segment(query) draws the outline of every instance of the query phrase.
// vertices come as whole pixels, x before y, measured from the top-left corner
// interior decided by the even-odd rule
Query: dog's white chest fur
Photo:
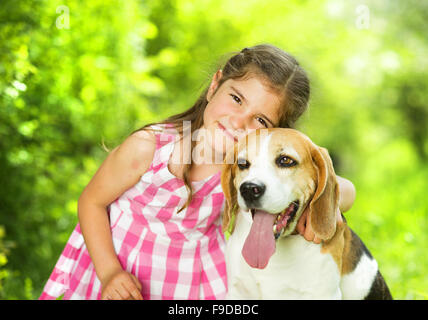
[[[226,259],[228,279],[228,299],[342,299],[340,288],[340,275],[336,264],[331,255],[321,253],[321,246],[307,241],[300,235],[290,236],[284,239],[279,239],[276,243],[276,250],[265,269],[255,269],[250,267],[242,256],[241,251],[252,224],[252,218],[250,213],[241,211],[237,216],[236,227],[233,233],[229,238],[226,247]]]

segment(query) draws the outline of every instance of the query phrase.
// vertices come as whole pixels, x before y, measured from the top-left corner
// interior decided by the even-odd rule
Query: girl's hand
[[[320,244],[321,240],[317,237],[315,235],[312,229],[309,218],[307,220],[309,209],[310,208],[306,207],[297,224],[296,228],[300,235],[301,234],[307,241],[311,241],[316,244]],[[338,208],[337,211],[336,218],[337,222],[343,222],[343,221],[340,210]]]
[[[141,293],[142,286],[136,277],[132,274],[123,270],[119,270],[106,279],[102,283],[102,287],[101,300],[143,300]]]

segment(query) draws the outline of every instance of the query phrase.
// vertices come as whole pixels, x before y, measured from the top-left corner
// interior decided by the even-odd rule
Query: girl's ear
[[[220,68],[213,76],[209,89],[207,93],[207,101],[209,102],[216,91],[218,87],[219,80],[221,79],[222,75],[222,71]]]
[[[222,219],[223,220],[222,224],[223,232],[226,232],[231,227],[230,233],[232,233],[234,228],[234,215],[236,214],[237,204],[237,196],[236,189],[234,183],[235,153],[236,147],[235,147],[227,153],[225,158],[222,170],[221,181],[223,192],[225,196],[225,207]]]
[[[313,163],[317,171],[317,187],[309,206],[309,218],[314,232],[317,237],[323,240],[330,239],[335,234],[336,228],[336,212],[338,208],[339,194],[339,190],[334,170],[331,159],[326,148],[314,146],[311,152]]]

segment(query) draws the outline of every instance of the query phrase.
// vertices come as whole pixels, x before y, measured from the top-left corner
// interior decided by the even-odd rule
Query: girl
[[[271,45],[259,45],[243,50],[229,59],[221,70],[215,73],[209,86],[190,109],[154,125],[148,125],[135,132],[110,153],[83,192],[78,203],[79,223],[73,232],[39,299],[52,299],[64,294],[63,299],[224,299],[227,289],[226,270],[223,251],[225,242],[221,227],[221,212],[224,199],[220,183],[221,162],[205,161],[209,158],[222,159],[227,149],[224,139],[232,144],[252,129],[274,127],[291,127],[307,108],[309,97],[309,81],[304,71],[292,56]],[[355,191],[351,182],[338,177],[341,194],[340,207],[342,211],[348,210],[354,201]],[[318,242],[304,214],[297,229],[308,240]],[[192,155],[190,161],[183,161],[183,154]],[[203,161],[196,160],[195,155],[201,156]],[[185,124],[191,124],[188,131]]]

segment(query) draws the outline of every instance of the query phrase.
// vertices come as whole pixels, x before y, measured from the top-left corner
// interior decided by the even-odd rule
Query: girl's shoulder
[[[145,131],[141,133],[141,139],[148,139],[156,145],[156,148],[160,148],[169,143],[173,141],[178,141],[181,136],[178,130],[174,126],[173,124],[167,123],[162,123],[156,124],[151,125],[135,133],[140,133],[140,131]]]
[[[142,152],[151,150],[156,147],[156,137],[154,133],[149,130],[142,129],[134,132],[123,141],[118,147],[122,149],[132,150],[132,148],[136,152]]]
[[[136,131],[131,134],[128,138],[131,138],[136,144],[140,144],[144,147],[150,146],[155,147],[159,140],[168,140],[166,136],[174,135],[175,129],[173,129],[171,125],[167,124],[153,124]]]
[[[111,153],[118,153],[127,158],[152,160],[156,149],[160,148],[167,143],[174,141],[177,137],[176,130],[167,125],[152,125],[136,131],[130,135],[118,146]]]
[[[148,130],[138,130],[127,137],[123,142],[110,152],[108,158],[116,167],[131,168],[141,175],[146,171],[153,159],[156,148],[156,138],[154,133]]]
[[[137,143],[138,144],[139,143],[147,145],[147,144],[151,145],[151,144],[155,145],[156,141],[156,137],[154,132],[152,130],[142,129],[131,134],[129,137],[132,137],[136,144]]]
[[[122,157],[126,157],[135,160],[133,161],[143,160],[144,163],[151,163],[153,159],[155,152],[164,145],[174,140],[178,136],[173,132],[176,131],[167,124],[156,124],[144,128],[134,132],[123,141],[122,144],[117,147],[118,150],[112,150],[122,154]]]

